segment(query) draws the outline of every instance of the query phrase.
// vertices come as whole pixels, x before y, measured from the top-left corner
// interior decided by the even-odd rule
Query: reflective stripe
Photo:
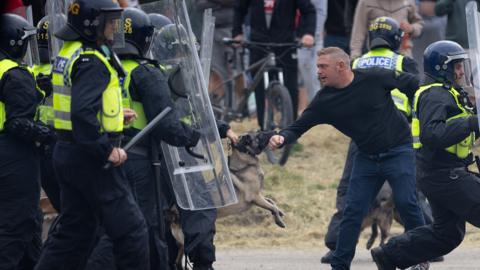
[[[143,103],[136,101],[131,98],[130,89],[131,75],[134,70],[141,64],[134,60],[129,59],[127,60],[122,60],[122,65],[125,70],[127,74],[126,78],[123,81],[123,89],[122,93],[124,93],[122,102],[125,107],[133,109],[137,113],[137,117],[134,122],[127,127],[130,127],[141,130],[147,125],[147,120],[144,112]]]
[[[412,127],[412,135],[414,139],[414,148],[418,149],[422,147],[420,139],[420,122],[417,111],[419,98],[420,98],[421,94],[432,87],[443,87],[443,84],[437,83],[433,83],[435,84],[426,85],[419,88],[416,92],[414,97]],[[445,148],[446,151],[453,154],[462,159],[467,157],[471,152],[471,148],[475,139],[475,134],[472,132],[464,139],[460,142],[454,145]],[[458,107],[462,112],[445,120],[447,122],[459,118],[464,118],[472,116],[473,114],[466,110],[461,104],[458,99],[459,93],[452,87],[448,90],[454,99]]]
[[[377,48],[372,50],[358,58],[353,62],[352,69],[358,69],[381,68],[403,72],[403,61],[404,57],[398,54],[387,48]],[[412,115],[408,97],[397,89],[393,89],[391,92],[392,94],[392,98],[397,108],[408,116]]]
[[[9,59],[4,59],[0,61],[0,83],[3,78],[4,74],[11,69],[20,66],[15,62]],[[0,102],[0,130],[1,132],[4,128],[4,124],[6,121],[7,117],[5,109],[5,105],[1,100]]]
[[[53,100],[54,114],[54,125],[56,129],[71,130],[72,128],[70,113],[71,107],[71,80],[70,75],[75,62],[79,59],[80,55],[84,55],[88,54],[93,55],[104,64],[110,74],[109,82],[102,94],[102,106],[97,115],[101,128],[101,132],[121,132],[123,129],[123,109],[120,83],[116,71],[110,64],[108,59],[97,50],[89,49],[83,49],[83,43],[76,41],[69,41],[64,43],[61,50],[56,58],[52,67],[52,81],[54,88]]]

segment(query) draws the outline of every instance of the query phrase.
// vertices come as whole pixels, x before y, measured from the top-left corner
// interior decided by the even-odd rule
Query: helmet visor
[[[23,44],[27,44],[25,57],[24,60],[29,66],[32,66],[40,63],[38,45],[36,37],[37,29],[33,28],[28,28],[30,29],[24,29],[23,35],[19,41],[19,45]]]
[[[123,16],[121,10],[114,11],[102,12],[99,19],[101,23],[100,27],[98,28],[101,33],[98,33],[100,37],[104,37],[106,43],[110,44],[114,48],[122,48],[125,46],[124,27]]]

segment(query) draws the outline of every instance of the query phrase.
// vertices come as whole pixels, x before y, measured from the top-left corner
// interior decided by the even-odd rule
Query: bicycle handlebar
[[[247,41],[245,40],[241,41],[235,40],[231,38],[223,38],[222,41],[225,45],[229,45],[230,46],[234,44],[239,44],[243,47],[256,47],[254,46],[263,47],[276,47],[274,48],[281,47],[290,47],[299,48],[304,47],[303,43],[299,41],[300,42],[280,43],[273,43],[263,42]]]

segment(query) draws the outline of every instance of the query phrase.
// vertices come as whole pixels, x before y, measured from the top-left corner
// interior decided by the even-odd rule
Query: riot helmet
[[[394,51],[396,51],[399,49],[404,32],[399,26],[398,22],[392,18],[388,17],[379,17],[370,24],[369,29],[369,48],[372,49],[380,47],[385,47],[389,48]]]
[[[124,21],[125,43],[125,47],[116,49],[117,54],[127,54],[138,55],[144,57],[146,57],[150,49],[152,42],[154,34],[155,29],[150,20],[149,16],[143,11],[139,9],[133,8],[125,8],[123,15]]]
[[[0,15],[0,51],[8,57],[17,61],[19,61],[25,56],[30,41],[35,38],[36,32],[36,28],[32,25],[26,20],[22,17],[18,15],[5,13]]]
[[[170,24],[160,29],[156,34],[154,41],[152,45],[151,52],[152,57],[161,63],[166,64],[178,64],[181,56],[189,53],[188,46],[187,33],[185,29],[182,25]]]
[[[458,87],[472,87],[472,76],[469,58],[466,52],[458,43],[451,41],[438,41],[429,45],[424,52],[424,73],[436,81],[451,85]]]
[[[169,18],[161,14],[157,13],[150,13],[148,15],[152,23],[156,30],[159,30],[165,26],[174,23]]]
[[[114,47],[124,47],[124,38],[122,14],[123,9],[118,4],[116,0],[75,0],[68,6],[68,13],[67,24],[54,34],[62,40],[71,41],[81,39],[91,42],[98,42],[102,44],[108,44]]]
[[[67,22],[65,15],[61,14],[56,14],[54,15],[49,15],[45,16],[38,22],[37,27],[37,45],[38,43],[40,62],[43,63],[49,63],[51,58],[55,57],[51,50],[51,42],[53,42],[51,30],[52,20],[55,20],[64,24]]]

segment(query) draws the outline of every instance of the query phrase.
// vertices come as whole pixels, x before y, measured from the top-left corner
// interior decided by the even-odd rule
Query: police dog
[[[246,134],[241,136],[238,143],[231,148],[231,154],[228,159],[228,164],[235,190],[238,199],[238,203],[217,209],[217,217],[220,218],[245,212],[254,205],[267,210],[272,214],[275,224],[284,229],[286,226],[283,220],[284,212],[280,210],[272,199],[264,197],[262,193],[264,177],[264,173],[260,166],[258,156],[267,145],[272,133],[261,132],[256,134]],[[177,255],[175,263],[177,269],[182,269],[181,263],[183,255],[184,237],[179,224],[178,210],[175,207],[166,214],[172,234],[176,240],[179,247],[179,252]]]
[[[364,219],[362,224],[361,231],[369,227],[371,228],[371,235],[368,241],[367,240],[366,248],[369,249],[372,247],[375,241],[378,236],[378,228],[380,228],[380,244],[384,244],[390,233],[390,230],[394,219],[394,215],[395,211],[393,197],[391,188],[387,182],[385,182],[376,197],[367,215]]]

